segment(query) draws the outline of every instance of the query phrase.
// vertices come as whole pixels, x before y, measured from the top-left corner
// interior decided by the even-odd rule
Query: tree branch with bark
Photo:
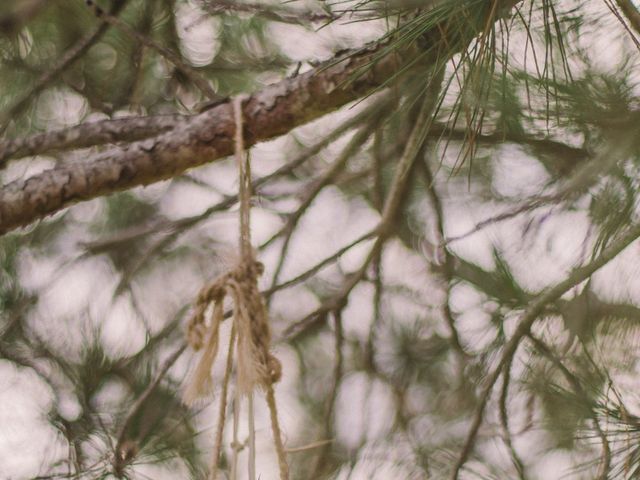
[[[97,155],[88,162],[66,164],[22,180],[11,182],[0,190],[0,233],[5,233],[56,212],[74,203],[171,178],[189,169],[231,155],[233,147],[233,124],[230,101],[226,101],[200,114],[187,118],[170,131],[150,138],[112,147]],[[387,47],[387,42],[383,41],[357,51],[341,55],[301,75],[283,80],[251,95],[244,105],[245,137],[247,146],[285,134],[294,128],[318,118],[384,87],[417,63],[430,66],[445,62],[466,46],[467,42],[520,1],[516,0],[503,0],[492,7],[484,23],[469,22],[463,32],[459,18],[453,26],[448,19],[438,23],[420,37],[420,47],[414,42],[400,50]],[[111,134],[114,139],[131,137],[123,120],[120,132]],[[42,138],[39,142],[55,145],[55,141]],[[19,148],[14,146],[3,150],[19,152]],[[95,133],[94,140],[99,142],[101,134]],[[104,128],[113,127],[114,123],[105,123]]]

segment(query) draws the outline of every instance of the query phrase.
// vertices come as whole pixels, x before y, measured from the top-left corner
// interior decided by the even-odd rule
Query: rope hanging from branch
[[[281,363],[270,351],[271,337],[268,313],[258,287],[258,278],[263,272],[263,265],[256,260],[251,244],[250,216],[251,204],[251,181],[250,162],[244,147],[242,101],[243,96],[234,98],[233,109],[235,124],[235,155],[238,169],[239,185],[240,223],[239,245],[241,256],[239,264],[207,285],[199,292],[194,311],[187,328],[187,340],[194,350],[203,350],[191,380],[184,393],[183,399],[188,405],[212,393],[213,387],[211,375],[212,366],[218,351],[220,325],[224,319],[224,299],[229,296],[233,303],[233,324],[231,342],[237,342],[236,355],[237,372],[236,389],[240,394],[251,397],[256,387],[264,391],[270,414],[274,445],[277,453],[281,480],[289,480],[288,467],[278,419],[274,385],[281,377]],[[232,362],[233,348],[231,344],[228,351],[227,370],[223,383],[218,429],[214,449],[210,479],[215,480],[225,419],[226,397]],[[212,313],[208,323],[205,315],[212,305]]]

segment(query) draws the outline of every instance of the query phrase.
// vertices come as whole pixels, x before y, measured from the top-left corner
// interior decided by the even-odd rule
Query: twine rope
[[[280,379],[282,368],[277,358],[270,352],[271,336],[267,310],[258,286],[258,278],[264,271],[263,265],[256,260],[251,244],[250,214],[251,208],[251,177],[250,160],[244,148],[244,127],[242,107],[245,96],[236,96],[232,102],[235,127],[235,156],[238,169],[239,187],[239,244],[241,257],[238,265],[201,289],[198,295],[193,315],[188,324],[186,336],[189,343],[195,351],[204,349],[192,378],[184,393],[184,401],[188,404],[193,404],[199,399],[212,393],[211,369],[218,350],[220,326],[224,319],[224,299],[230,297],[234,305],[232,335],[231,342],[236,342],[237,376],[236,391],[240,394],[251,395],[257,386],[265,392],[270,415],[274,446],[277,454],[281,480],[288,480],[289,472],[278,417],[273,384]],[[230,344],[227,370],[223,384],[223,395],[215,441],[210,479],[216,480],[224,424],[228,377],[233,349]],[[211,306],[213,306],[209,322],[206,317]]]

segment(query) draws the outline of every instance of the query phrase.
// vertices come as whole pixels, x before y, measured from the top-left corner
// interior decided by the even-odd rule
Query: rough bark
[[[68,164],[7,185],[0,192],[0,234],[30,223],[77,202],[173,177],[191,168],[232,154],[234,126],[231,103],[225,102],[179,123],[173,130],[155,137],[120,146],[111,147],[88,162]],[[286,79],[252,95],[244,102],[245,138],[247,146],[285,134],[294,128],[324,115],[385,85],[405,64],[408,59],[416,58],[417,46],[407,47],[410,51],[381,53],[386,46],[381,45],[326,63],[297,77]],[[421,61],[427,63],[446,60],[467,44],[461,39],[459,25],[439,24],[424,36],[420,48],[429,53],[422,55]],[[507,12],[520,0],[499,0],[498,7],[493,6],[484,23],[468,26],[468,40],[486,28],[490,19],[495,20],[497,12]]]
[[[119,142],[128,142],[137,141],[164,133],[176,127],[178,123],[185,121],[189,117],[177,114],[146,117],[129,117],[84,123],[70,128],[36,134],[32,136],[0,141],[0,168],[11,159],[43,154],[63,150],[77,149]]]

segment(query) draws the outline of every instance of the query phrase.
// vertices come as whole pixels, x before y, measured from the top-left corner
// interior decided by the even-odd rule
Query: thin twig
[[[375,256],[372,261],[372,266],[374,278],[373,313],[373,321],[367,339],[366,354],[367,362],[370,368],[374,368],[374,362],[375,338],[379,324],[381,320],[382,297],[383,293],[382,268],[382,258],[383,248]],[[373,186],[372,203],[380,215],[384,207],[384,202],[383,167],[384,165],[382,151],[383,131],[379,130],[375,132],[372,150],[372,154],[374,166],[373,171]]]
[[[445,237],[444,224],[444,216],[442,203],[435,187],[435,179],[431,171],[428,161],[428,157],[424,156],[421,165],[428,197],[430,201],[432,210],[435,216],[436,229],[435,230],[436,236],[434,244],[434,257],[433,265],[436,265],[440,256],[444,256],[444,264],[441,269],[440,279],[442,283],[442,287],[444,294],[444,298],[442,302],[442,313],[450,331],[450,342],[461,362],[461,369],[463,366],[463,361],[468,355],[463,346],[458,332],[450,305],[451,289],[453,278],[453,264],[454,260],[447,247],[443,245]]]
[[[513,463],[518,473],[520,480],[527,480],[524,463],[516,450],[512,440],[512,435],[509,426],[507,406],[507,402],[509,393],[509,388],[511,376],[511,369],[512,361],[508,365],[506,365],[504,371],[502,388],[500,398],[500,406],[499,410],[500,414],[500,418],[504,436],[504,441],[509,451]]]
[[[303,191],[306,192],[299,206],[296,211],[289,215],[285,225],[269,239],[260,246],[261,249],[265,248],[277,238],[284,234],[285,236],[283,243],[280,249],[279,260],[272,277],[271,284],[273,286],[277,284],[281,272],[283,268],[292,236],[299,221],[315,199],[319,195],[322,190],[334,181],[336,176],[346,167],[348,162],[368,139],[378,122],[376,122],[363,128],[357,132],[333,164],[322,173],[316,180],[312,181],[311,186]]]
[[[521,205],[502,213],[490,217],[479,222],[470,229],[460,235],[449,237],[443,240],[440,246],[445,246],[450,244],[467,238],[493,225],[515,218],[523,213],[535,210],[551,204],[562,199],[557,195],[552,195],[536,198]]]
[[[324,414],[325,423],[324,428],[325,437],[331,437],[333,430],[334,416],[336,400],[343,374],[343,353],[344,335],[342,321],[342,311],[333,311],[335,334],[335,343],[334,347],[335,361],[333,375],[333,383],[326,401],[326,408]],[[326,469],[327,457],[330,451],[331,442],[326,442],[318,454],[316,458],[315,466],[312,470],[312,475],[308,478],[321,478]]]
[[[374,237],[377,231],[373,230],[359,237],[337,251],[333,254],[320,261],[310,268],[302,273],[291,279],[271,287],[263,292],[264,296],[269,296],[279,291],[303,282],[311,277],[330,264],[336,261],[345,253],[359,244]]]

